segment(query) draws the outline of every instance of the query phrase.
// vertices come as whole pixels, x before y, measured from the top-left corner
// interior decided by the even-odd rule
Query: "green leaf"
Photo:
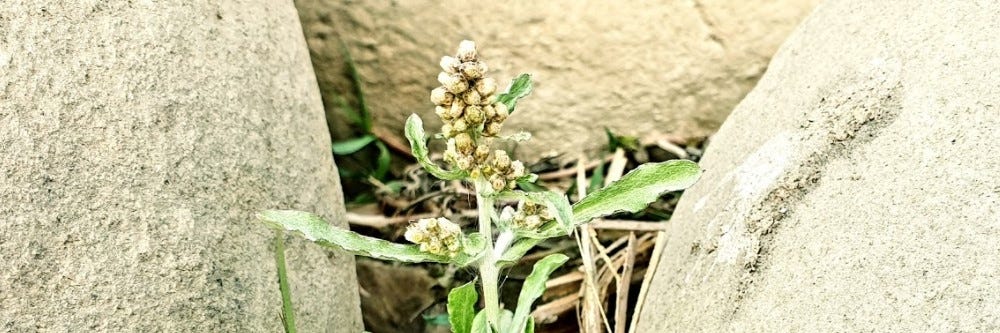
[[[407,120],[405,127],[405,134],[411,146],[411,150],[413,155],[426,171],[438,178],[445,180],[451,180],[464,178],[467,174],[460,170],[455,170],[447,171],[441,168],[431,161],[428,155],[428,150],[426,144],[426,138],[423,126],[422,121],[418,115],[412,114]]]
[[[518,332],[511,329],[513,321],[513,313],[510,311],[505,309],[501,309],[501,311],[498,326],[498,332]]]
[[[423,262],[453,263],[460,266],[469,265],[474,259],[467,255],[460,254],[454,258],[423,252],[415,245],[405,245],[365,236],[346,230],[340,229],[332,226],[318,216],[307,212],[284,210],[267,210],[258,214],[258,218],[269,227],[298,234],[311,241],[323,246],[345,250],[355,254],[379,259],[418,263]]]
[[[517,262],[531,249],[539,243],[543,239],[535,238],[523,238],[514,242],[501,256],[498,260],[501,264],[508,265],[514,264]]]
[[[619,147],[620,147],[628,151],[635,151],[639,149],[641,145],[638,138],[630,136],[621,136],[617,135],[612,132],[607,128],[604,129],[606,133],[609,141],[609,151],[615,151]]]
[[[473,320],[471,330],[472,333],[492,333],[492,328],[491,330],[487,322],[487,321],[486,311],[481,311],[477,313]]]
[[[528,322],[525,328],[525,333],[534,333],[535,329],[534,321],[533,317],[529,316],[528,318]]]
[[[597,167],[593,171],[586,193],[592,193],[598,190],[603,186],[604,180],[604,163],[602,163],[597,165]]]
[[[524,332],[528,321],[532,304],[545,292],[545,284],[553,271],[566,262],[569,258],[565,255],[557,253],[547,256],[535,264],[532,271],[527,278],[522,286],[518,301],[517,307],[514,314],[512,332]]]
[[[507,106],[509,114],[513,114],[518,100],[526,96],[531,92],[533,85],[530,74],[521,74],[513,80],[505,92],[497,95],[497,101],[503,103]]]
[[[377,139],[373,136],[369,135],[366,135],[361,137],[349,139],[341,141],[335,142],[332,145],[332,150],[334,154],[339,155],[347,155],[352,154],[360,150]]]
[[[573,205],[573,226],[586,223],[593,219],[619,212],[635,212],[644,208],[664,193],[672,191],[683,190],[694,184],[701,175],[701,170],[697,164],[688,160],[674,160],[664,162],[643,164],[620,179],[599,190],[588,195]]]
[[[391,159],[391,155],[388,149],[384,143],[380,141],[376,141],[376,145],[379,150],[379,154],[377,160],[377,167],[373,174],[376,179],[383,180],[388,172],[390,167]]]
[[[476,314],[474,307],[478,300],[478,296],[475,285],[475,280],[456,288],[452,289],[448,296],[447,310],[452,332],[457,333],[468,333],[472,332],[473,322]]]

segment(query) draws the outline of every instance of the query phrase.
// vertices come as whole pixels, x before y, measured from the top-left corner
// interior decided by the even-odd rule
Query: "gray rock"
[[[281,332],[280,301],[271,240],[274,234],[255,220],[255,211],[267,208],[292,208],[315,211],[334,221],[343,221],[343,206],[318,92],[296,12],[290,3],[151,1],[12,1],[0,7],[0,194],[0,331],[203,332]],[[287,251],[300,332],[358,332],[361,324],[352,256],[324,251],[311,244],[295,241]]]
[[[535,92],[520,105],[518,113],[507,122],[505,132],[530,131],[536,138],[518,148],[518,157],[530,161],[551,151],[576,159],[579,152],[600,153],[607,143],[603,126],[621,134],[643,136],[667,133],[682,136],[701,136],[713,133],[740,99],[753,87],[771,56],[793,27],[812,9],[817,0],[743,1],[631,1],[626,5],[614,2],[544,1],[492,2],[451,0],[390,2],[382,1],[347,2],[332,0],[299,0],[298,5],[332,128],[346,130],[344,118],[332,99],[353,93],[341,53],[339,40],[343,40],[355,60],[375,126],[385,136],[402,140],[404,118],[416,111],[427,121],[428,131],[437,132],[441,124],[434,114],[428,91],[439,85],[436,80],[440,57],[453,54],[463,38],[478,41],[483,58],[502,90],[518,73],[532,72],[537,83]]]
[[[776,55],[764,77],[720,129],[702,162],[706,176],[685,194],[671,223],[668,241],[636,332],[1000,332],[1000,264],[1000,151],[1000,42],[1000,4],[994,1],[845,1],[825,1],[796,31]]]

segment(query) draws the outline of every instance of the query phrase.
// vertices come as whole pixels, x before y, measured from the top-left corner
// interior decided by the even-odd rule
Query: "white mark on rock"
[[[695,203],[695,204],[693,208],[693,212],[697,212],[701,210],[705,205],[709,197],[710,196],[705,196],[701,198]]]
[[[733,215],[727,224],[720,226],[721,235],[718,241],[716,263],[734,264],[741,255],[751,248],[753,241],[746,228],[746,223],[750,215],[750,210],[755,202],[759,202],[779,176],[784,173],[795,147],[793,137],[788,133],[781,133],[766,142],[753,153],[748,156],[733,172],[735,178],[734,197],[727,210],[732,211]]]
[[[768,141],[746,159],[736,170],[736,190],[738,195],[743,198],[748,198],[762,194],[783,172],[789,160],[794,147],[791,136],[786,133],[780,133]]]
[[[2,50],[0,50],[0,68],[8,67],[12,60],[12,56],[9,52]]]

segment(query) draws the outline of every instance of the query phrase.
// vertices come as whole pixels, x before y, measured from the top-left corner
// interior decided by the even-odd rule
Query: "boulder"
[[[706,175],[684,195],[670,226],[668,239],[637,327],[638,332],[1000,332],[1000,265],[995,264],[1000,251],[1000,89],[996,76],[1000,71],[1000,3],[992,1],[933,2],[844,0],[823,2],[775,55],[764,77],[719,130],[701,163]]]
[[[258,209],[287,208],[315,211],[333,221],[343,221],[343,205],[320,98],[296,12],[290,3],[151,1],[12,1],[0,7],[0,164],[0,331],[207,332],[281,332],[281,308],[272,241],[275,234],[254,219]],[[301,242],[291,242],[287,255],[299,327],[302,332],[356,332],[362,330],[353,257]]]
[[[504,130],[509,133],[528,131],[536,137],[518,148],[518,157],[530,161],[553,151],[575,160],[580,152],[597,153],[606,147],[605,127],[619,134],[642,136],[670,133],[682,137],[704,136],[713,133],[740,99],[750,90],[766,67],[767,61],[794,26],[812,9],[817,0],[739,1],[661,1],[599,2],[559,1],[488,2],[455,0],[393,2],[377,1],[347,2],[332,0],[296,0],[326,105],[331,128],[346,132],[344,117],[335,99],[355,94],[341,51],[341,40],[356,63],[366,103],[379,135],[402,141],[404,118],[416,112],[426,120],[429,130],[437,131],[441,123],[434,115],[428,92],[437,86],[438,63],[443,55],[452,55],[463,38],[478,41],[482,57],[503,89],[518,73],[532,73],[536,82],[535,92],[522,103]]]

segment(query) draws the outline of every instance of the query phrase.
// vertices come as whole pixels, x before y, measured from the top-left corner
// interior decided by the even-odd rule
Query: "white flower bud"
[[[472,154],[475,149],[474,143],[471,137],[468,133],[463,132],[456,135],[454,139],[456,143],[457,150],[464,155],[468,155]]]
[[[481,95],[477,91],[473,89],[469,89],[464,93],[462,95],[463,101],[468,105],[479,105],[481,101]]]
[[[458,60],[464,62],[474,61],[477,57],[477,53],[476,46],[475,42],[467,40],[463,40],[460,44],[458,48],[457,55]]]
[[[507,184],[506,180],[501,177],[500,176],[495,174],[496,175],[491,176],[490,179],[490,184],[494,191],[498,192],[502,191],[507,188]]]
[[[464,119],[460,118],[458,119],[457,119],[452,123],[452,127],[453,131],[458,132],[464,132],[468,130],[468,125],[467,123]]]
[[[451,105],[449,116],[454,119],[462,117],[466,104],[460,99],[455,99]]]
[[[482,96],[488,96],[492,95],[496,92],[497,88],[497,82],[492,78],[485,78],[480,80],[476,83],[475,88]]]
[[[470,80],[482,78],[485,74],[489,68],[484,63],[480,62],[464,62],[460,67],[460,71],[465,78]]]
[[[445,137],[453,137],[454,135],[454,131],[451,124],[450,123],[446,123],[442,125],[441,132]]]
[[[476,149],[473,155],[473,156],[477,162],[483,162],[488,158],[490,150],[489,149],[488,145],[483,144],[476,147]]]
[[[438,76],[438,81],[442,84],[445,89],[454,94],[458,94],[463,92],[468,89],[468,83],[461,75],[457,74],[449,74],[444,72],[440,72]]]
[[[500,218],[501,221],[509,221],[513,219],[515,215],[516,212],[513,207],[509,206],[505,206],[502,210],[499,218]]]
[[[483,108],[479,106],[475,105],[470,105],[465,108],[464,114],[464,118],[468,123],[477,125],[480,124],[485,120]]]
[[[458,73],[459,65],[460,67],[461,63],[458,59],[449,56],[445,56],[441,58],[440,64],[441,68],[446,72],[450,74],[454,74]]]
[[[447,105],[451,104],[454,97],[452,93],[448,92],[446,88],[442,87],[439,87],[432,90],[430,98],[432,102],[437,105]]]
[[[525,167],[521,161],[515,161],[511,162],[511,170],[508,176],[512,179],[516,179],[525,176]]]
[[[467,170],[471,169],[473,164],[474,164],[474,161],[471,156],[465,156],[460,158],[456,161],[456,165],[459,169],[463,170]]]
[[[502,172],[508,170],[511,165],[511,161],[508,155],[505,151],[501,150],[496,150],[494,154],[493,165],[498,171]]]
[[[542,224],[542,222],[541,218],[537,215],[530,215],[525,217],[525,226],[530,229],[534,229],[538,227]]]
[[[440,105],[435,107],[435,114],[439,117],[444,120],[448,120],[452,119],[450,115],[450,108],[442,106],[441,107]]]
[[[506,105],[502,103],[495,103],[493,106],[496,111],[496,115],[493,119],[498,122],[502,122],[506,120],[508,118],[509,114],[508,110]]]
[[[492,104],[487,104],[489,105],[483,106],[484,115],[485,119],[491,119],[495,117],[496,115],[495,109]]]
[[[501,124],[497,122],[490,122],[489,124],[484,127],[483,135],[488,136],[497,136],[500,132],[502,128],[502,124]]]

